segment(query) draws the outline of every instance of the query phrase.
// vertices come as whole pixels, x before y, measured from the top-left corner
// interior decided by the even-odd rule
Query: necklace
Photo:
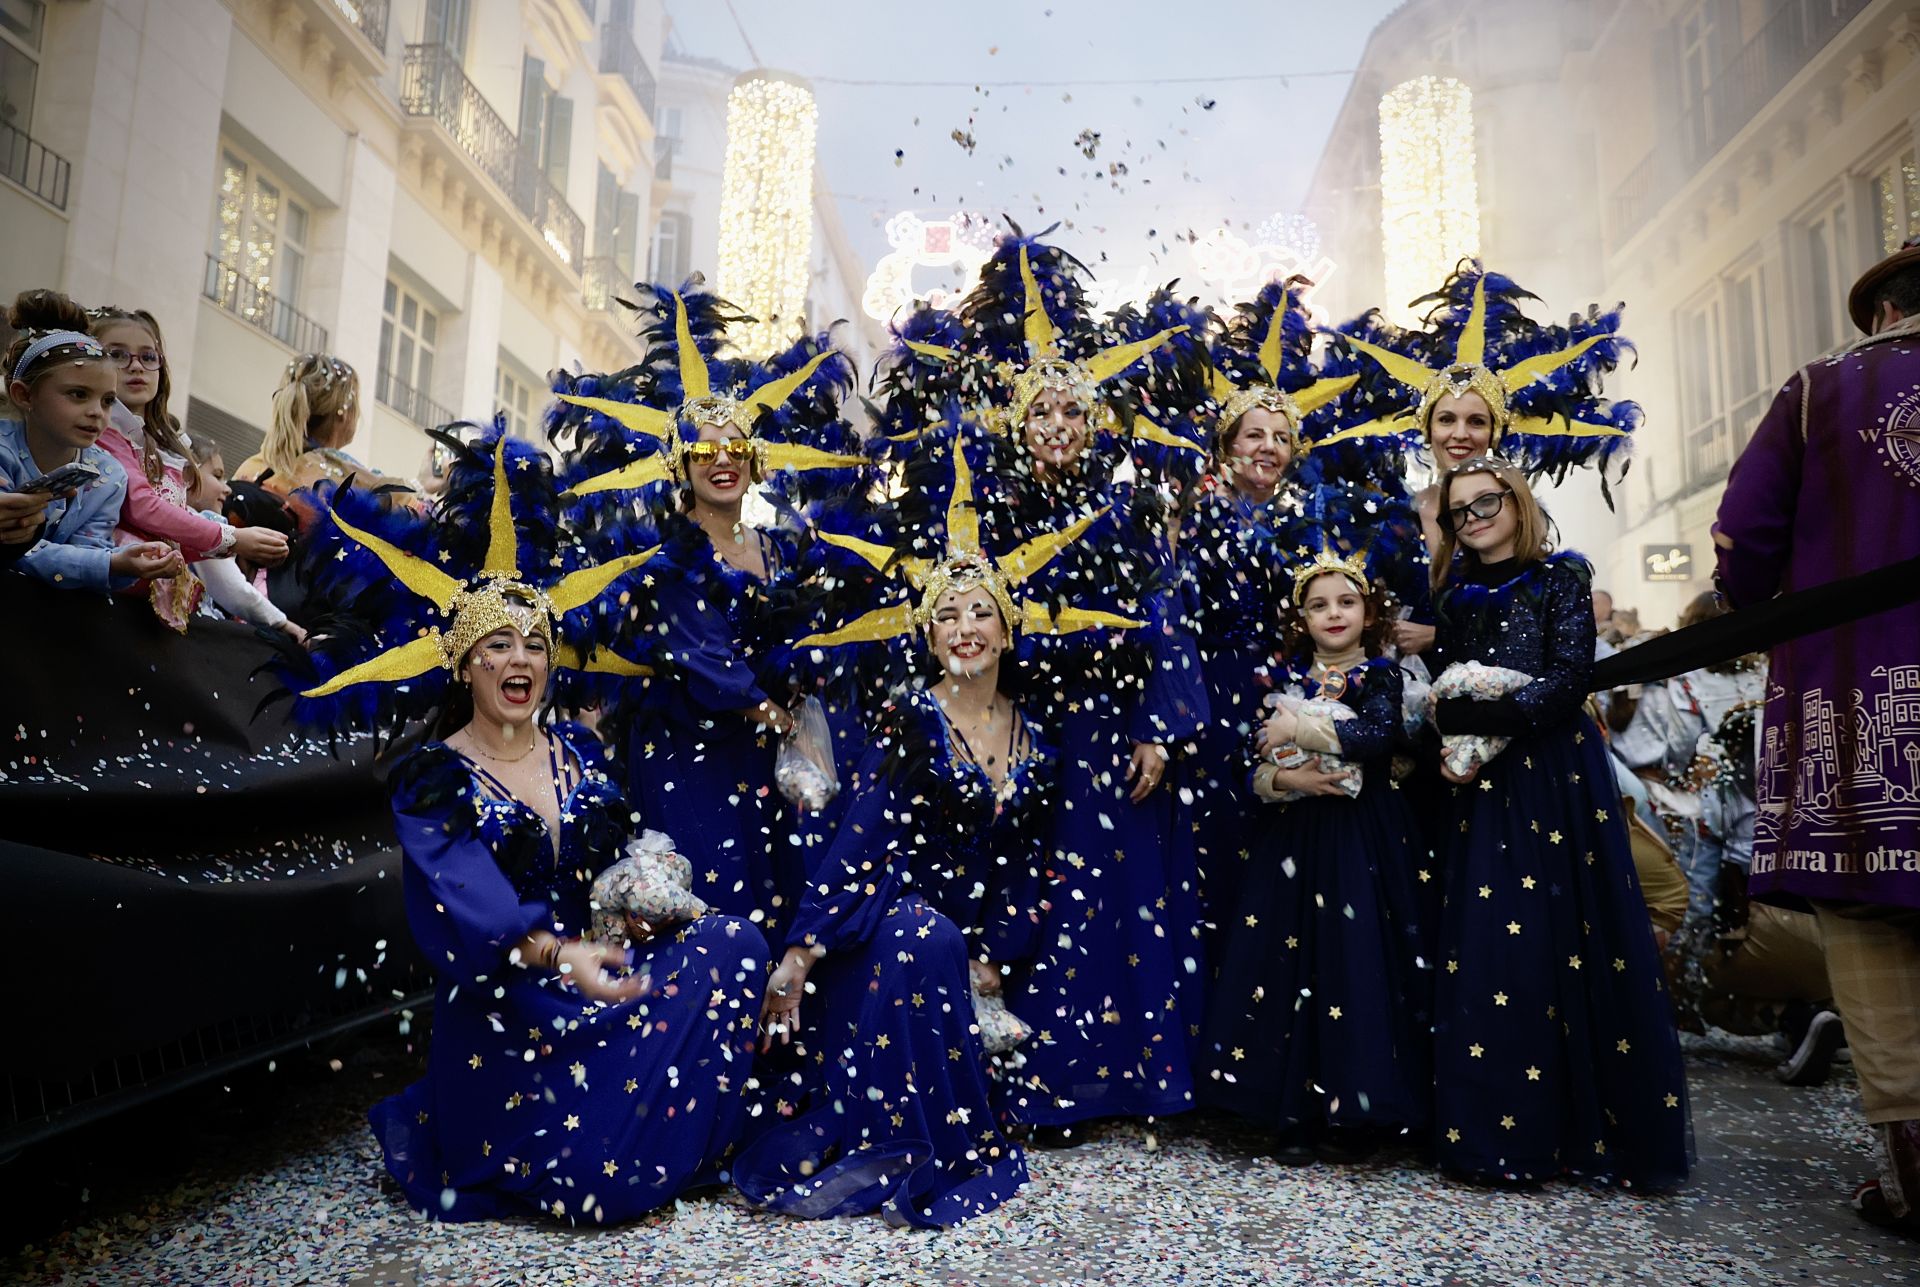
[[[517,755],[509,757],[504,757],[495,755],[482,748],[477,737],[469,735],[469,741],[472,749],[484,758],[496,763],[505,764],[517,763],[531,754],[534,748],[534,741],[530,738],[526,748]]]

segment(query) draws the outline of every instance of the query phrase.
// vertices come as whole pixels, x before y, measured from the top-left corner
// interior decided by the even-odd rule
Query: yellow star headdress
[[[672,410],[610,399],[560,394],[558,400],[603,414],[628,429],[657,441],[663,450],[577,484],[568,490],[577,496],[686,480],[686,456],[696,445],[675,431],[678,422],[696,430],[705,425],[732,426],[754,444],[754,478],[764,477],[767,472],[857,468],[867,463],[863,457],[837,454],[798,444],[767,442],[753,437],[762,412],[780,407],[793,397],[837,351],[826,348],[794,372],[766,383],[738,397],[713,390],[710,369],[694,341],[686,300],[677,292],[670,292],[674,310],[676,355],[683,400]]]
[[[1299,449],[1300,426],[1304,418],[1347,392],[1359,380],[1357,375],[1319,379],[1292,393],[1280,387],[1286,359],[1285,324],[1294,299],[1284,283],[1276,283],[1277,292],[1253,356],[1256,367],[1266,378],[1236,382],[1217,362],[1211,376],[1211,393],[1221,407],[1217,423],[1223,435],[1247,412],[1258,407],[1280,414],[1286,420],[1295,451]],[[1266,303],[1265,290],[1255,306]]]
[[[488,544],[480,566],[469,576],[459,577],[355,524],[330,505],[325,513],[346,541],[372,554],[400,586],[422,602],[387,625],[389,634],[405,632],[412,637],[301,692],[303,699],[322,699],[362,684],[402,685],[438,669],[454,672],[477,641],[504,627],[544,639],[552,651],[552,665],[593,673],[643,677],[650,670],[602,649],[586,651],[557,636],[556,623],[566,614],[592,603],[623,575],[649,561],[657,548],[590,566],[542,583],[520,569],[508,468],[508,438],[503,432],[493,445],[492,484],[486,519]]]
[[[822,530],[821,539],[858,556],[878,571],[891,572],[904,580],[919,597],[867,612],[846,625],[801,639],[798,646],[808,647],[880,642],[928,627],[940,599],[950,591],[986,587],[997,605],[1010,632],[1063,635],[1091,629],[1130,629],[1145,623],[1104,611],[1067,607],[1052,609],[1042,602],[1017,596],[1022,586],[1083,534],[1105,511],[1090,514],[1064,528],[1034,537],[995,560],[982,547],[970,469],[960,440],[952,441],[954,487],[946,509],[944,558],[907,555],[906,550]]]
[[[1350,427],[1315,443],[1315,447],[1358,438],[1415,433],[1428,437],[1430,412],[1441,396],[1476,392],[1486,401],[1493,420],[1491,448],[1498,448],[1509,433],[1541,438],[1578,439],[1625,438],[1629,431],[1615,424],[1572,419],[1566,416],[1516,416],[1511,404],[1515,396],[1562,368],[1583,358],[1597,343],[1618,338],[1610,333],[1593,334],[1561,349],[1529,356],[1501,369],[1494,369],[1487,360],[1486,274],[1481,270],[1475,279],[1469,311],[1457,339],[1453,362],[1436,368],[1391,349],[1351,336],[1342,337],[1418,398],[1413,410]]]

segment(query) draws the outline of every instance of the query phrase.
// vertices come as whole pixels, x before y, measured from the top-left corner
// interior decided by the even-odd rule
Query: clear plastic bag
[[[816,696],[808,696],[792,712],[792,727],[782,739],[777,753],[775,769],[776,784],[783,797],[803,811],[816,812],[825,808],[838,794],[840,787],[833,753],[831,732],[823,705]]]
[[[1532,681],[1532,677],[1510,668],[1489,666],[1474,660],[1450,665],[1433,681],[1431,695],[1435,703],[1457,697],[1466,697],[1476,700],[1495,700],[1519,690]],[[1461,777],[1476,771],[1504,750],[1510,741],[1510,737],[1482,734],[1442,734],[1443,761],[1447,769]]]

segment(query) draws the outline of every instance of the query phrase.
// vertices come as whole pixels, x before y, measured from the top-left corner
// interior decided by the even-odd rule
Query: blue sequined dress
[[[1249,865],[1232,908],[1223,908],[1196,1094],[1203,1104],[1228,1110],[1276,1131],[1325,1126],[1423,1131],[1429,1117],[1428,1031],[1431,982],[1414,876],[1425,858],[1412,808],[1391,775],[1392,755],[1402,716],[1400,670],[1382,658],[1348,670],[1341,700],[1357,717],[1332,724],[1341,757],[1362,767],[1360,797],[1316,796],[1284,804],[1262,804]],[[1276,682],[1310,700],[1324,694],[1309,672],[1296,669],[1279,674]]]
[[[703,533],[698,535],[693,553],[679,556],[693,567],[659,569],[659,608],[663,623],[661,653],[670,673],[646,683],[630,724],[625,762],[629,794],[649,824],[669,833],[692,866],[695,892],[716,910],[750,918],[774,939],[802,884],[802,858],[792,840],[793,814],[774,783],[778,738],[741,714],[769,698],[788,700],[778,676],[767,673],[767,657],[781,642],[771,618],[770,587],[795,560],[794,541],[782,531],[757,532],[769,576],[765,581],[715,557]]]
[[[1191,1053],[1203,1016],[1204,952],[1193,831],[1177,817],[1171,786],[1164,784],[1138,804],[1129,800],[1128,770],[1135,743],[1160,743],[1175,751],[1200,733],[1206,722],[1206,696],[1192,642],[1165,592],[1150,596],[1147,624],[1113,642],[1077,635],[1032,662],[1062,753],[1058,799],[1047,842],[1054,885],[1034,967],[1010,990],[1009,1005],[1037,1029],[1025,1050],[1027,1074],[1049,1092],[1018,1109],[1022,1121],[1061,1126],[1102,1117],[1167,1115],[1193,1107]],[[1064,527],[1087,512],[1111,508],[1110,521],[1128,521],[1129,494],[1123,487],[1081,497],[1035,488],[1027,512],[1001,547]],[[1145,583],[1162,574],[1157,552],[1142,551],[1131,574]]]
[[[1666,1187],[1685,1180],[1693,1154],[1686,1086],[1670,998],[1629,848],[1623,806],[1599,730],[1583,710],[1593,659],[1589,566],[1577,555],[1564,552],[1522,567],[1512,560],[1482,567],[1466,559],[1438,602],[1437,670],[1468,659],[1522,671],[1534,681],[1498,702],[1457,699],[1438,708],[1440,731],[1512,734],[1512,741],[1466,785],[1452,787],[1446,898],[1436,950],[1434,1131],[1439,1162],[1448,1171],[1488,1180],[1539,1180],[1566,1173],[1639,1187]]]
[[[927,694],[915,691],[891,710],[856,772],[842,826],[799,908],[788,941],[823,948],[802,1011],[810,1053],[777,1087],[779,1121],[766,1127],[738,1158],[734,1180],[746,1197],[781,1213],[813,1218],[881,1211],[896,1224],[943,1227],[994,1209],[1026,1182],[1025,1156],[1001,1131],[986,1059],[974,1023],[968,960],[1019,961],[1034,952],[1042,893],[1040,848],[1054,757],[1019,720],[1011,765],[999,790]]]
[[[588,926],[591,882],[600,869],[620,856],[631,828],[628,804],[605,772],[592,735],[565,725],[550,732],[562,825],[557,854],[545,822],[450,747],[432,742],[403,759],[390,779],[410,928],[437,979],[427,1076],[369,1112],[389,1170],[412,1206],[445,1220],[487,1219],[538,1210],[580,1223],[615,1222],[655,1209],[693,1185],[716,1181],[743,1124],[753,1033],[766,973],[767,949],[759,930],[738,917],[704,916],[634,951],[633,968],[653,979],[646,995],[614,1006],[588,1003],[557,975],[509,963],[509,950],[534,929],[576,937]]]

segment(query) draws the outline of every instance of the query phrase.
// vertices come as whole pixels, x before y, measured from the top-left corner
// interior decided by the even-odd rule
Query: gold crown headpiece
[[[1493,369],[1487,361],[1485,272],[1475,280],[1471,305],[1456,344],[1453,362],[1436,369],[1392,350],[1347,335],[1343,339],[1376,362],[1388,375],[1419,398],[1411,417],[1405,412],[1345,429],[1317,444],[1322,446],[1357,438],[1417,432],[1430,439],[1429,414],[1441,395],[1460,396],[1469,391],[1482,395],[1494,420],[1490,446],[1497,447],[1509,432],[1548,437],[1625,437],[1626,431],[1610,424],[1575,421],[1565,417],[1515,417],[1510,409],[1513,395],[1583,356],[1591,347],[1612,336],[1594,335],[1560,350],[1525,358],[1504,369]]]
[[[629,676],[649,675],[651,670],[603,649],[586,656],[557,637],[556,619],[599,598],[619,577],[652,559],[658,547],[577,570],[543,587],[526,580],[520,571],[506,462],[507,435],[502,434],[494,448],[493,487],[488,516],[488,546],[478,573],[463,580],[361,528],[330,507],[327,512],[341,533],[376,556],[400,584],[426,603],[412,638],[338,674],[303,694],[306,698],[322,698],[363,682],[402,683],[438,668],[455,671],[477,641],[508,626],[530,638],[538,635],[550,645],[553,665],[589,672]]]
[[[1372,593],[1372,583],[1366,569],[1364,550],[1342,555],[1335,551],[1324,548],[1309,561],[1298,567],[1292,574],[1292,601],[1298,606],[1305,589],[1315,577],[1328,573],[1338,573],[1352,581],[1364,596]]]
[[[1032,538],[995,561],[982,548],[970,470],[959,437],[952,441],[954,488],[946,510],[945,553],[940,559],[912,556],[892,547],[822,530],[820,539],[856,554],[876,570],[895,572],[918,594],[918,599],[875,609],[834,630],[818,633],[798,641],[801,647],[879,642],[928,627],[941,598],[950,591],[986,587],[995,600],[1010,633],[1067,634],[1096,628],[1128,629],[1145,623],[1103,611],[1066,607],[1054,611],[1040,601],[1014,598],[1018,588],[1078,539],[1106,510],[1087,515],[1067,527]]]
[[[1284,340],[1286,315],[1292,306],[1292,295],[1283,288],[1278,308],[1274,309],[1254,356],[1265,379],[1238,384],[1216,367],[1210,377],[1212,397],[1222,405],[1217,424],[1222,435],[1250,410],[1261,408],[1278,413],[1285,419],[1295,451],[1300,447],[1299,430],[1304,417],[1335,400],[1358,382],[1357,375],[1320,379],[1292,394],[1279,387],[1285,358]]]
[[[766,442],[753,436],[762,413],[787,403],[837,350],[824,350],[792,373],[769,382],[738,398],[713,391],[708,363],[693,339],[685,300],[674,291],[676,350],[683,400],[672,410],[609,399],[560,394],[558,400],[604,414],[624,427],[661,443],[662,451],[586,480],[568,490],[574,497],[686,480],[686,454],[691,445],[674,430],[677,421],[695,426],[732,426],[755,444],[757,473],[858,467],[866,464],[865,457],[836,454],[798,444]]]

